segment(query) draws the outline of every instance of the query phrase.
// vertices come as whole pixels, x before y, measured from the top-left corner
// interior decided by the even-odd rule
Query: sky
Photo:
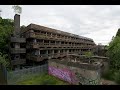
[[[120,5],[19,5],[22,7],[22,11],[20,21],[21,19],[20,24],[21,26],[24,25],[26,26],[32,23],[48,27],[71,33],[86,37],[93,39],[96,44],[102,43],[100,44],[104,45],[108,45],[111,40],[113,36],[115,36],[118,29],[119,27],[120,29]],[[2,18],[8,18],[13,19],[15,14],[13,8],[12,10],[12,5],[0,5],[0,9],[2,10],[1,15]]]

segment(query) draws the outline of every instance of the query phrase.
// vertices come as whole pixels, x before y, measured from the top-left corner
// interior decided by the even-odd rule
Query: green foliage
[[[87,52],[85,52],[85,54],[87,58],[91,58],[93,55],[93,53],[89,51]]]
[[[8,49],[9,37],[13,32],[14,28],[13,30],[14,23],[12,19],[4,19],[0,18],[0,52],[4,54],[7,54],[8,53]]]
[[[108,48],[108,52],[107,53],[110,59],[110,64],[111,68],[115,68],[113,69],[118,70],[120,69],[120,37],[118,36],[116,36],[110,43]]]
[[[109,43],[107,54],[108,57],[109,55],[110,65],[110,69],[106,75],[104,75],[105,78],[110,80],[114,80],[116,82],[120,84],[120,29],[119,29],[115,37],[113,39],[112,37],[112,41]]]
[[[29,75],[26,77],[27,78],[23,80],[16,83],[18,85],[67,85],[69,84],[62,81],[55,77],[51,76],[47,74],[38,74],[36,75]],[[29,77],[28,78],[28,76],[29,76]]]
[[[8,60],[7,58],[6,60],[7,56],[8,55],[3,55],[0,51],[0,64],[1,64],[6,67],[7,66],[9,65]]]
[[[108,80],[114,81],[119,84],[120,84],[120,70],[111,69],[107,71],[107,73],[102,76],[104,78]]]
[[[119,28],[116,34],[116,36],[120,36],[120,30]]]
[[[113,70],[109,70],[103,75],[102,76],[102,77],[108,80],[114,80],[114,70],[112,69]]]

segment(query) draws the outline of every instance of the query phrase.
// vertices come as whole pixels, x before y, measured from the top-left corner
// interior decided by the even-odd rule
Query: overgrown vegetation
[[[110,69],[106,74],[105,76],[104,74],[104,78],[111,80],[113,80],[120,84],[120,31],[119,29],[115,37],[113,38],[112,39],[112,40],[109,44],[107,55],[109,56],[110,64]]]
[[[34,75],[30,75],[26,77],[27,78],[23,80],[16,83],[18,85],[69,85],[69,84],[65,82],[60,80],[57,78],[53,76],[51,76],[47,74],[36,74]]]
[[[14,23],[12,19],[2,19],[0,16],[0,52],[4,54],[7,54],[8,52],[8,48],[9,38],[12,33],[13,33],[14,27],[13,28],[14,24]]]
[[[3,55],[0,51],[0,64],[1,64],[6,67],[9,65],[8,58],[7,60],[7,55]]]
[[[9,38],[11,34],[12,34],[14,29],[13,30],[14,26],[13,28],[14,24],[14,23],[12,19],[2,19],[2,17],[0,17],[0,64],[5,65],[3,66],[8,66],[9,62],[8,64],[8,59],[9,45]]]

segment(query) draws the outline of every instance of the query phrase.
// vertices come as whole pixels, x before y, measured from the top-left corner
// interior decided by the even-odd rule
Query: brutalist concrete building
[[[11,36],[10,51],[10,58],[11,64],[13,68],[21,68],[27,66],[40,65],[38,64],[44,63],[49,59],[57,59],[65,56],[69,54],[73,54],[84,55],[85,52],[89,51],[93,52],[96,45],[95,44],[93,40],[89,38],[80,36],[66,32],[65,32],[58,30],[46,27],[40,25],[32,24],[28,25],[24,30],[20,30],[20,15],[17,15],[16,13],[14,20],[15,24],[15,28],[13,36]]]

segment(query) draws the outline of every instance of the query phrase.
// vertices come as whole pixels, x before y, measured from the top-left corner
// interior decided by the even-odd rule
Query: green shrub
[[[106,72],[107,73],[102,76],[102,77],[109,80],[114,80],[114,70],[109,70]]]

